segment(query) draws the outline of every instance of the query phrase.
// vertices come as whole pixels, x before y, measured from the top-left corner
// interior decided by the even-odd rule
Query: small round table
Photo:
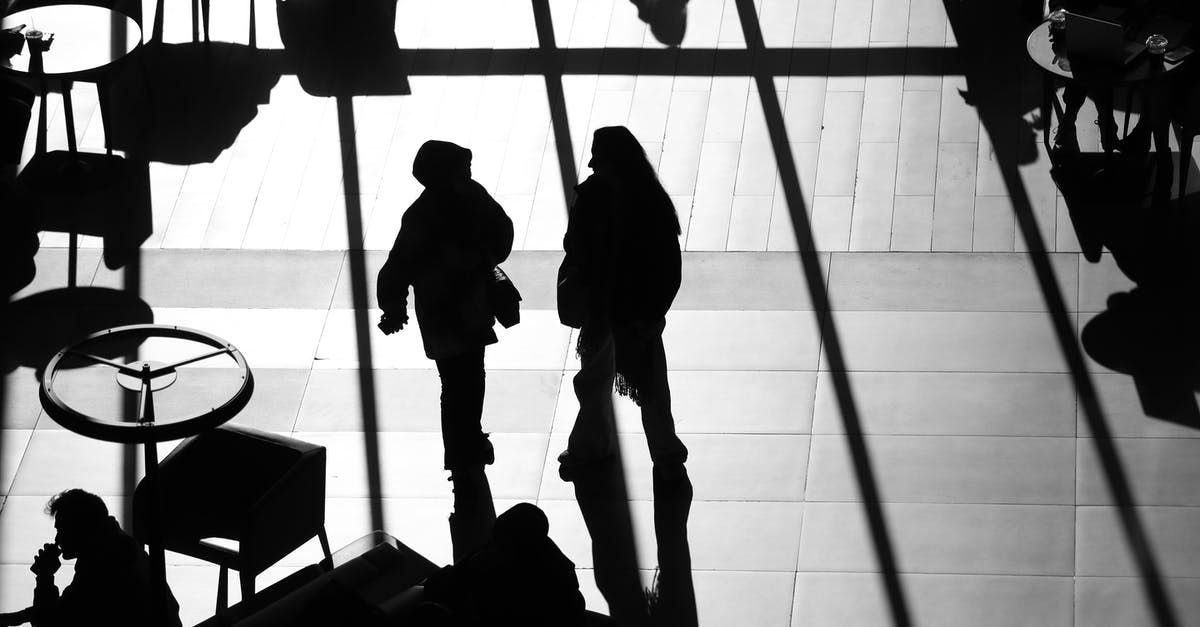
[[[192,436],[228,421],[245,407],[254,391],[253,377],[243,356],[235,347],[214,335],[183,327],[149,324],[141,324],[113,328],[92,334],[80,341],[59,351],[46,365],[40,390],[40,400],[47,414],[63,427],[86,437],[112,442],[143,445],[146,477],[152,476],[158,468],[157,443]],[[225,355],[235,363],[241,380],[232,396],[216,407],[201,407],[192,415],[159,420],[154,410],[154,394],[169,387],[177,381],[180,367]],[[135,422],[115,422],[89,416],[83,409],[69,406],[56,386],[57,376],[72,360],[105,366],[113,369],[113,381],[117,386],[137,393],[136,418]],[[149,360],[121,363],[94,354],[97,347],[105,342],[140,341],[155,338],[179,340],[206,346],[208,350],[169,364]],[[165,558],[156,510],[160,501],[153,491],[150,495],[150,538],[149,547],[157,614],[164,612],[165,586]]]
[[[76,80],[97,81],[117,62],[138,48],[142,42],[142,31],[137,22],[125,14],[106,8],[88,5],[62,4],[22,10],[0,18],[0,28],[7,29],[25,25],[24,31],[41,30],[47,39],[54,35],[48,48],[39,55],[30,50],[28,40],[19,53],[7,59],[0,59],[0,70],[41,79],[51,78],[63,81],[62,94],[67,133],[68,147],[71,152],[77,152],[71,96],[71,82]],[[47,91],[43,81],[42,96]],[[40,55],[40,68],[37,60]]]
[[[1050,131],[1051,111],[1061,118],[1062,112],[1061,105],[1055,93],[1055,80],[1100,88],[1125,87],[1130,90],[1167,79],[1188,60],[1175,63],[1167,63],[1145,50],[1129,64],[1115,65],[1068,57],[1061,37],[1055,37],[1048,19],[1033,29],[1027,39],[1026,46],[1028,55],[1043,72],[1043,98],[1041,108],[1043,124],[1043,142],[1048,153],[1050,149]],[[1157,150],[1170,152],[1164,137],[1168,131],[1166,118],[1156,111],[1153,130]],[[1143,95],[1147,110],[1160,108],[1164,103],[1154,101],[1161,99]]]

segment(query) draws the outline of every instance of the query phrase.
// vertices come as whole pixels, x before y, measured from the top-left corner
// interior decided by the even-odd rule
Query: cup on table
[[[26,42],[31,52],[43,52],[49,50],[54,38],[54,33],[44,33],[42,30],[33,29],[25,31],[25,36]]]
[[[1061,31],[1065,29],[1067,12],[1066,10],[1060,8],[1050,13],[1048,17],[1050,22],[1051,29],[1057,31]]]
[[[1167,48],[1169,41],[1164,35],[1155,33],[1149,36],[1145,42],[1148,52],[1154,55],[1163,55]]]

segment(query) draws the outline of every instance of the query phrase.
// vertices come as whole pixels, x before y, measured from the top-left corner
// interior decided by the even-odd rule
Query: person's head
[[[602,176],[613,176],[625,179],[654,176],[652,168],[641,145],[629,130],[623,126],[601,127],[594,132],[590,159],[588,165],[596,173]]]
[[[543,511],[535,505],[528,503],[518,503],[497,517],[493,527],[493,538],[495,542],[504,543],[520,546],[547,537],[549,525],[548,520]]]
[[[47,503],[46,514],[53,516],[56,531],[55,542],[61,550],[64,558],[73,559],[92,545],[100,532],[109,524],[109,513],[104,502],[96,495],[77,488],[64,491],[52,497]]]
[[[462,185],[471,179],[471,164],[472,154],[470,150],[452,143],[438,140],[429,140],[420,147],[414,159],[412,174],[424,187],[433,189],[454,188]]]
[[[600,177],[618,181],[628,192],[642,197],[640,207],[654,209],[634,217],[638,220],[647,220],[653,224],[660,217],[677,235],[680,231],[680,224],[672,202],[659,181],[654,169],[641,145],[630,131],[624,126],[601,127],[594,132],[589,167]]]

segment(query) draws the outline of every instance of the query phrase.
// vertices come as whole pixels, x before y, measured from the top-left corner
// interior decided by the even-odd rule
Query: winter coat
[[[435,360],[454,356],[498,341],[492,327],[495,320],[487,301],[487,289],[494,267],[508,257],[513,243],[513,224],[501,207],[480,184],[465,177],[456,184],[450,180],[452,172],[466,164],[469,169],[470,151],[446,142],[426,142],[414,163],[414,175],[427,187],[403,215],[401,227],[387,261],[378,276],[377,291],[380,308],[386,313],[401,312],[407,307],[408,287],[413,288],[417,320],[427,356]]]
[[[574,267],[588,290],[588,312],[579,337],[578,352],[582,355],[601,337],[611,333],[615,342],[617,391],[640,403],[639,388],[648,382],[653,335],[661,334],[665,317],[681,285],[681,255],[673,209],[665,194],[628,187],[616,180],[592,176],[577,187],[577,199],[572,208],[564,241],[564,267]]]

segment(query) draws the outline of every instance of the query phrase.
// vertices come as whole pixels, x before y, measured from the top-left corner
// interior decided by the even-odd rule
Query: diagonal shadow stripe
[[[1122,527],[1140,576],[1142,587],[1158,627],[1173,627],[1179,624],[1154,554],[1150,539],[1136,509],[1136,499],[1117,451],[1072,322],[1027,190],[1021,179],[1015,145],[1003,132],[1011,128],[1012,111],[1005,106],[1011,86],[992,70],[998,59],[1014,64],[1024,61],[1023,39],[1016,39],[1019,50],[1014,50],[1011,37],[1004,37],[1003,17],[988,12],[999,8],[973,4],[969,6],[957,0],[944,0],[945,8],[964,55],[969,92],[975,95],[978,116],[992,143],[1020,233],[1024,240],[1064,359],[1077,394],[1080,409],[1089,429],[1113,499],[1116,503]]]
[[[956,48],[910,47],[886,48],[843,47],[833,48],[770,48],[734,49],[555,48],[546,0],[533,0],[538,28],[539,49],[402,49],[407,71],[414,75],[524,75],[547,74],[570,75],[655,75],[712,77],[717,76],[746,76],[762,74],[773,76],[861,76],[898,74],[892,70],[865,69],[857,63],[829,63],[830,59],[862,59],[869,53],[881,66],[905,68],[898,73],[913,76],[938,76],[962,74],[956,70],[944,68],[939,61],[955,52]],[[905,65],[905,61],[918,58],[925,62]]]
[[[372,326],[368,318],[367,274],[363,246],[363,226],[355,124],[352,97],[348,95],[339,95],[336,100],[340,141],[347,227],[347,251],[355,326],[362,427],[372,530],[385,530],[384,521],[378,435],[378,423],[373,358],[370,335]]]
[[[859,487],[882,577],[894,626],[905,627],[913,624],[899,577],[895,555],[881,504],[871,459],[864,440],[858,412],[851,390],[839,337],[834,321],[810,222],[801,191],[795,160],[790,148],[783,116],[772,74],[761,70],[754,73],[796,240],[799,246],[799,255],[819,329],[824,318],[822,341]],[[764,50],[763,38],[752,0],[735,0],[747,46],[751,52]]]
[[[564,58],[561,51],[556,46],[549,4],[547,0],[533,0],[533,9],[539,43],[539,48],[534,58],[540,67],[536,72],[533,67],[525,68],[525,61],[521,61],[522,73],[542,73],[545,80],[566,207],[570,207],[574,199],[574,187],[578,179],[574,161],[574,151],[569,127],[562,79]],[[456,53],[454,68],[461,61]],[[489,71],[495,66],[489,63],[488,67]],[[499,67],[508,67],[502,61]],[[468,61],[462,60],[468,65]]]

